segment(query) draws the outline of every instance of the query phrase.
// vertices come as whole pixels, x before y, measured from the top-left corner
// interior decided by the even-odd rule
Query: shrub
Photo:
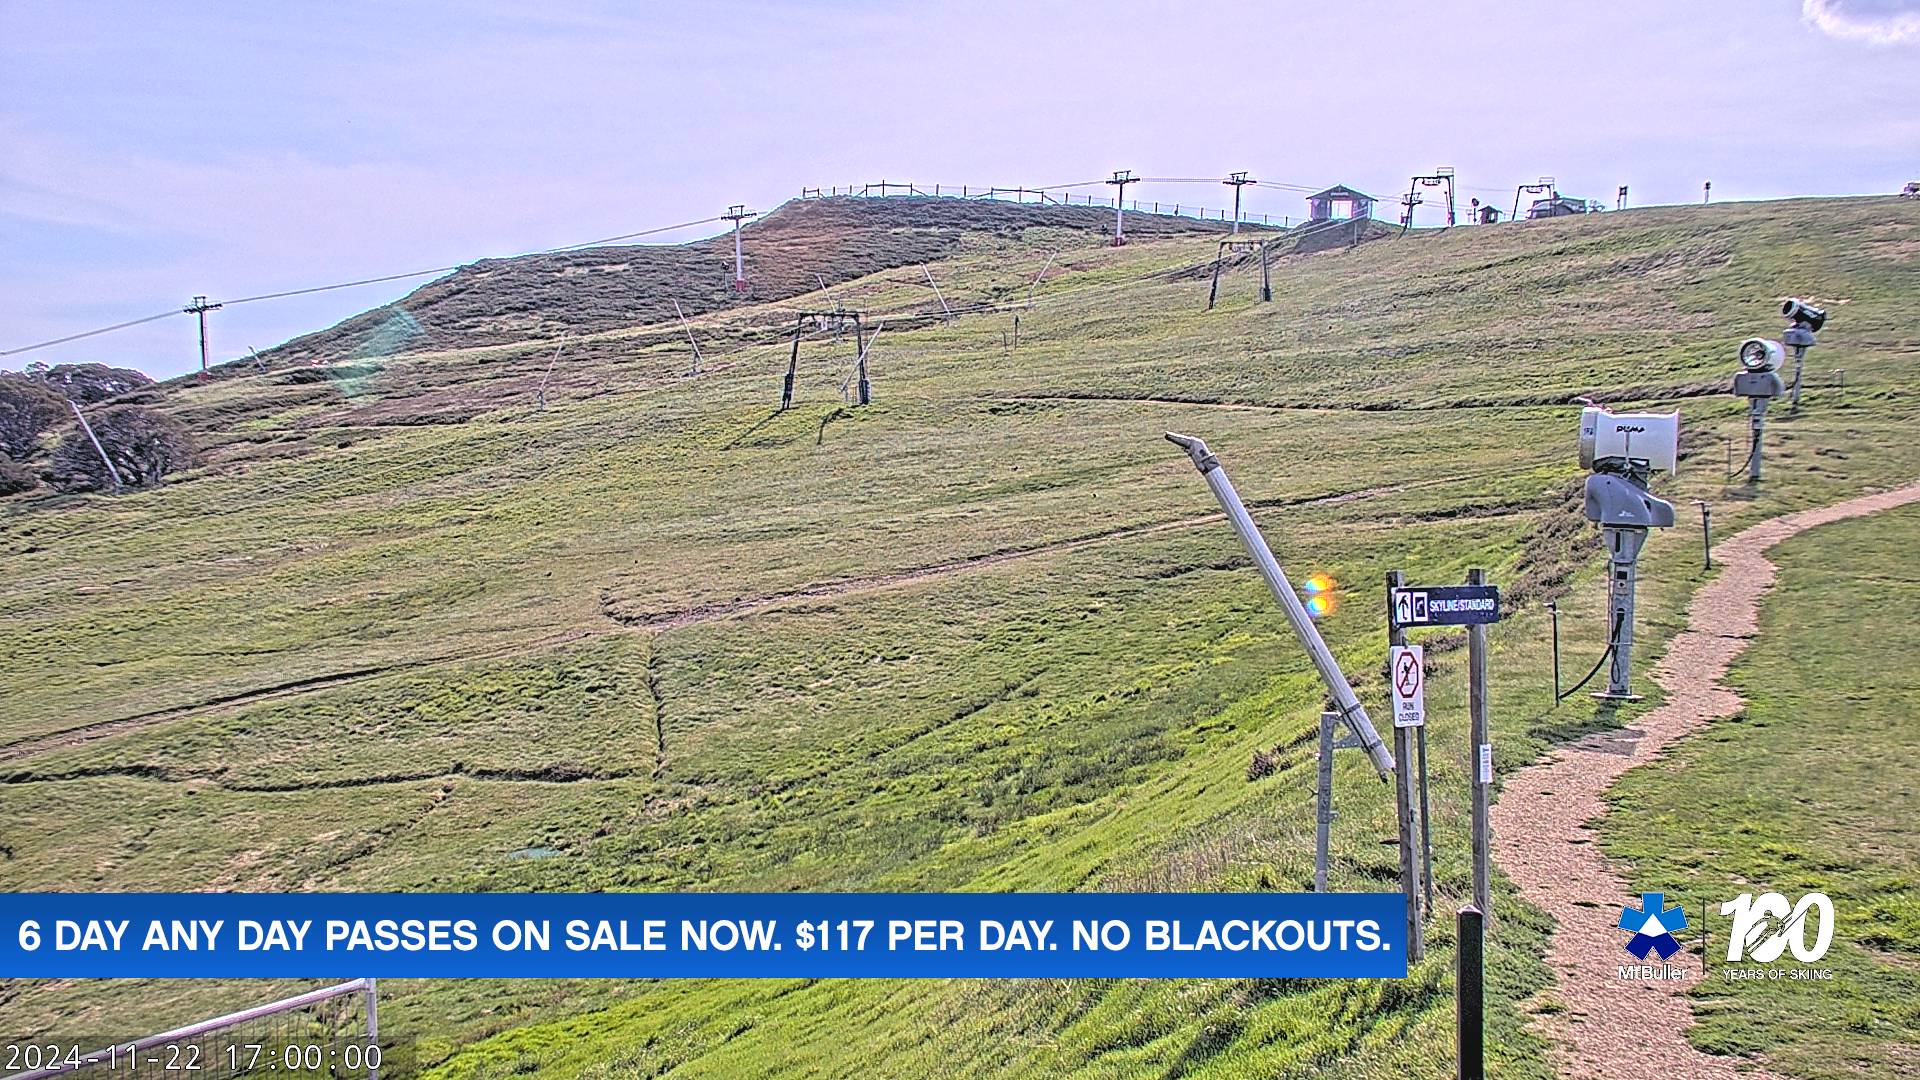
[[[87,416],[102,447],[117,469],[122,483],[129,487],[150,487],[159,484],[164,475],[191,465],[194,455],[193,439],[185,427],[169,416],[140,406],[122,405],[100,410]],[[61,440],[51,456],[50,481],[60,490],[71,491],[111,488],[112,479],[86,434],[78,425]]]
[[[44,369],[31,369],[29,374],[57,395],[77,402],[83,405],[101,402],[153,383],[152,379],[138,371],[95,363],[58,365]]]
[[[33,449],[40,436],[68,413],[62,399],[31,378],[13,375],[0,376],[0,452],[13,459],[23,458]]]
[[[0,458],[0,496],[8,495],[33,489],[39,485],[39,477],[33,469],[12,460]]]

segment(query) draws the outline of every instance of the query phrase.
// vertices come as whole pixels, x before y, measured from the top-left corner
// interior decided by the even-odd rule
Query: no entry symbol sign
[[[1424,669],[1423,646],[1392,646],[1390,664],[1394,710],[1394,726],[1398,728],[1420,727],[1424,725]]]

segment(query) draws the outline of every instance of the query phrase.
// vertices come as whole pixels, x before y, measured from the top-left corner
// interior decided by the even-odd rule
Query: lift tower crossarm
[[[1200,438],[1166,432],[1166,439],[1185,450],[1226,512],[1228,519],[1286,614],[1298,638],[1309,653],[1344,722],[1368,754],[1382,780],[1388,779],[1396,768],[1393,754],[1380,738],[1350,684],[1230,482],[1219,461]]]

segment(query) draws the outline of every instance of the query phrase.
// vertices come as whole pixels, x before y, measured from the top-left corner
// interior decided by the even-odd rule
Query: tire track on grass
[[[0,744],[0,762],[24,759],[58,749],[74,747],[178,719],[299,696],[306,693],[356,684],[398,673],[452,663],[482,661],[535,652],[600,634],[591,629],[576,629],[528,643],[429,657],[318,675],[217,696],[205,700],[69,727]]]
[[[624,627],[662,632],[707,622],[750,615],[788,604],[901,587],[1024,559],[1071,552],[1115,542],[1194,528],[1223,521],[1225,515],[1218,510],[1165,521],[1117,527],[1076,537],[971,556],[890,573],[820,582],[760,595],[669,610],[633,613],[618,610],[619,599],[604,589],[599,601],[606,618]],[[1469,473],[1305,496],[1245,500],[1251,510],[1338,506],[1420,489],[1490,478],[1505,470],[1481,470]],[[1531,508],[1531,503],[1491,507],[1496,514]]]
[[[1920,501],[1920,482],[1763,521],[1714,546],[1721,573],[1697,592],[1689,604],[1687,622],[1651,675],[1666,693],[1666,703],[1643,715],[1634,726],[1587,735],[1508,778],[1491,813],[1494,855],[1526,900],[1546,910],[1557,922],[1546,954],[1568,1013],[1561,1019],[1535,1019],[1561,1042],[1561,1073],[1582,1080],[1765,1080],[1774,1074],[1737,1067],[1751,1062],[1705,1054],[1690,1045],[1685,1034],[1693,1019],[1684,981],[1623,981],[1614,976],[1622,961],[1619,933],[1594,898],[1627,898],[1630,886],[1599,849],[1595,831],[1606,810],[1605,793],[1625,770],[1655,759],[1672,744],[1719,719],[1735,715],[1746,703],[1721,681],[1750,638],[1758,635],[1759,600],[1775,579],[1776,568],[1764,555],[1769,548],[1807,529]]]

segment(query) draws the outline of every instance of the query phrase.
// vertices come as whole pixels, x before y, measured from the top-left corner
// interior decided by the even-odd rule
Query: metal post
[[[1484,1080],[1484,1030],[1483,1023],[1484,983],[1484,917],[1481,909],[1469,904],[1458,911],[1456,927],[1456,1041],[1458,1061],[1457,1080]]]
[[[700,375],[701,354],[696,340],[676,297],[673,302],[677,315],[692,348],[694,360],[691,375]]]
[[[781,411],[785,411],[791,405],[795,387],[798,354],[802,330],[798,321],[795,328],[789,365],[784,377],[782,394]]]
[[[1609,552],[1609,610],[1612,654],[1608,690],[1595,696],[1605,700],[1639,700],[1630,689],[1631,658],[1638,555],[1647,537],[1647,529],[1638,527],[1602,527],[1602,533]]]
[[[1482,913],[1490,912],[1489,822],[1489,795],[1492,778],[1491,771],[1492,751],[1489,732],[1487,691],[1487,632],[1484,624],[1475,624],[1468,627],[1470,739],[1474,756],[1472,798],[1472,846],[1474,903]],[[1468,585],[1485,585],[1485,572],[1480,568],[1471,568],[1466,576]]]
[[[950,323],[953,318],[953,314],[930,271],[930,268],[923,264],[923,271],[929,284],[933,289],[943,309],[946,321]]]
[[[1790,397],[1790,415],[1797,414],[1800,402],[1804,358],[1806,351],[1805,346],[1794,346],[1794,369]]]
[[[1263,302],[1270,302],[1272,298],[1269,255],[1267,243],[1262,240],[1259,250],[1261,263],[1262,283],[1261,298]]]
[[[123,481],[117,469],[105,451],[79,407],[71,398],[67,400],[81,428],[92,444],[110,474],[113,484],[113,490],[117,493],[123,488]]]
[[[1213,310],[1216,301],[1218,282],[1224,256],[1224,246],[1217,251],[1212,273],[1207,310]]]
[[[1034,291],[1041,282],[1045,274],[1051,267],[1057,256],[1058,250],[1050,253],[1046,262],[1030,284],[1027,292],[1026,303],[1031,306]]]
[[[1553,672],[1554,701],[1556,706],[1563,696],[1560,691],[1561,681],[1559,616],[1557,601],[1549,601],[1547,605],[1551,622],[1552,662]]]
[[[1703,547],[1704,569],[1710,571],[1713,567],[1711,555],[1711,513],[1709,505],[1703,500],[1695,500],[1700,504],[1703,539]]]
[[[1337,815],[1333,808],[1333,763],[1335,748],[1334,725],[1339,721],[1339,714],[1332,712],[1322,712],[1320,719],[1316,827],[1316,849],[1314,891],[1323,893],[1327,891],[1330,854],[1330,828]]]
[[[884,328],[884,321],[872,339],[868,339],[861,349],[857,363],[857,400],[861,406],[870,405],[871,394],[867,363],[868,353]]]
[[[1359,740],[1384,782],[1396,768],[1394,758],[1380,737],[1348,681],[1260,533],[1219,462],[1201,439],[1168,432],[1164,436],[1187,452],[1227,514],[1230,523],[1287,616],[1301,644],[1306,649],[1345,723]]]
[[[1406,914],[1409,963],[1416,963],[1424,956],[1423,923],[1421,907],[1422,892],[1419,875],[1420,861],[1416,849],[1417,839],[1413,769],[1408,767],[1414,760],[1411,743],[1414,730],[1396,723],[1393,730],[1395,759],[1401,764],[1395,771],[1395,800],[1401,892],[1406,896]],[[1387,572],[1386,585],[1389,597],[1404,584],[1404,576],[1399,570]],[[1404,631],[1389,619],[1389,647],[1407,644]]]
[[[369,978],[366,982],[365,997],[365,1004],[367,1019],[367,1038],[370,1049],[378,1044],[377,980]],[[378,1067],[370,1063],[367,1070],[368,1080],[378,1080]],[[369,1053],[370,1062],[374,1057]]]
[[[1770,400],[1763,397],[1751,397],[1750,402],[1750,452],[1748,466],[1749,484],[1758,485],[1762,478],[1762,451],[1765,415]]]
[[[1423,885],[1426,913],[1433,910],[1432,844],[1431,840],[1426,728],[1423,724],[1416,732],[1416,748],[1418,763],[1419,810],[1422,854],[1421,880]]]

